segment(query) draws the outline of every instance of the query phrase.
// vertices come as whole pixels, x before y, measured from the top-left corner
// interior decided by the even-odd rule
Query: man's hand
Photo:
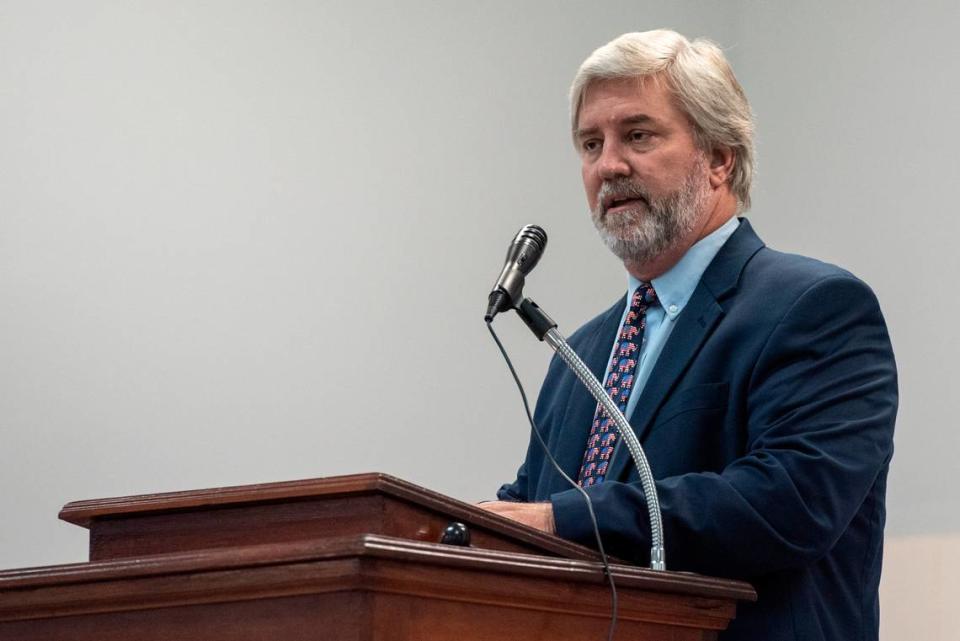
[[[549,534],[556,534],[555,522],[553,515],[552,504],[548,502],[534,503],[529,503],[505,501],[491,501],[478,504],[478,507],[543,531]]]

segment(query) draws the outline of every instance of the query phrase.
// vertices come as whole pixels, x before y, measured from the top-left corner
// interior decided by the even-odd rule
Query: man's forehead
[[[655,76],[595,80],[585,87],[581,95],[581,102],[578,110],[577,135],[607,124],[655,124],[675,116],[682,116],[674,104],[673,93],[662,80]]]

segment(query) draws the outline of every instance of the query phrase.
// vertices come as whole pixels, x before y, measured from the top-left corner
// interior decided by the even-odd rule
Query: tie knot
[[[643,283],[635,290],[631,304],[632,307],[638,307],[642,306],[646,308],[657,303],[658,301],[656,293],[652,285],[648,283]]]

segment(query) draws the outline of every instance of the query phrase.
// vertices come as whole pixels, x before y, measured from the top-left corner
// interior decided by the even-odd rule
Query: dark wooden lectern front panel
[[[343,504],[343,478],[328,480],[335,491],[303,497],[303,481],[289,497],[276,496],[292,490],[284,484],[69,504],[64,511],[95,532],[127,532],[132,542],[125,543],[119,534],[98,552],[107,558],[79,564],[0,572],[0,641],[83,641],[201,639],[208,641],[286,640],[429,641],[577,640],[605,638],[611,597],[601,568],[589,550],[544,535],[449,499],[451,512],[444,513],[425,489],[425,506],[403,493],[412,486],[379,474],[364,477],[375,485],[385,478],[392,487],[356,490],[356,511]],[[736,600],[756,598],[747,584],[698,576],[613,565],[620,598],[617,640],[713,640],[735,614]],[[419,532],[454,517],[482,530],[495,549],[464,548],[379,534],[358,533],[336,536],[277,535],[267,527],[267,542],[255,543],[234,531],[245,526],[240,514],[274,523],[304,520],[311,510],[304,508],[325,497],[356,526]],[[163,532],[183,550],[143,554]],[[254,540],[263,529],[248,521]],[[559,553],[569,549],[582,558],[565,558]],[[186,535],[176,529],[175,520],[183,518]],[[523,530],[514,545],[510,538],[519,526]],[[513,547],[537,549],[537,554],[516,551]],[[217,533],[216,522],[230,530]],[[390,523],[400,515],[405,524]]]

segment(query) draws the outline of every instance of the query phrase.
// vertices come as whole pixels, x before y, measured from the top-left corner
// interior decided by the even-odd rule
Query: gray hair
[[[645,32],[624,34],[594,51],[581,65],[574,79],[570,92],[572,127],[575,134],[585,90],[592,83],[599,80],[649,77],[665,81],[692,124],[695,141],[702,150],[709,151],[717,147],[726,147],[734,151],[735,156],[730,181],[731,190],[739,202],[742,211],[750,207],[750,190],[754,169],[753,122],[751,110],[745,94],[720,48],[706,39],[689,40],[679,33],[669,30],[654,30]]]

